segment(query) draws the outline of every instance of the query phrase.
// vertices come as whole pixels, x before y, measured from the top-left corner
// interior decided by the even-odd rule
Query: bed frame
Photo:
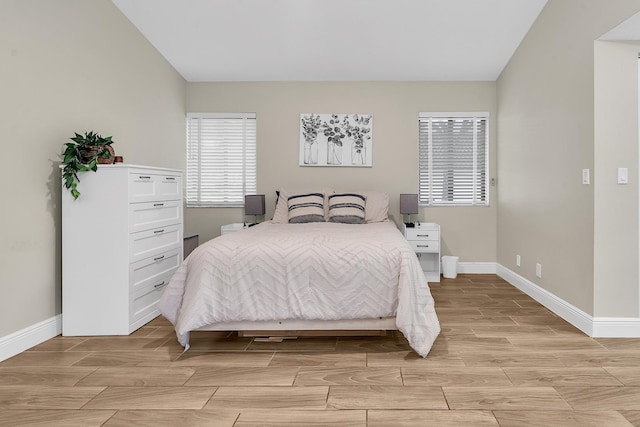
[[[205,331],[238,331],[239,336],[252,337],[266,337],[327,336],[362,336],[383,335],[388,330],[396,330],[395,317],[385,318],[336,320],[304,320],[300,319],[246,322],[234,322],[218,323],[202,327],[196,330]]]

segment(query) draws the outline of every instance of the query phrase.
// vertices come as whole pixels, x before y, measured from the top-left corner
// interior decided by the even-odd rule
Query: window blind
[[[188,207],[240,207],[244,205],[244,195],[256,193],[256,113],[225,114],[221,113],[189,113],[187,117],[187,146],[186,199]]]
[[[419,118],[419,200],[421,205],[473,205],[488,206],[489,201],[487,184],[488,176],[488,148],[489,144],[488,113],[420,113]]]

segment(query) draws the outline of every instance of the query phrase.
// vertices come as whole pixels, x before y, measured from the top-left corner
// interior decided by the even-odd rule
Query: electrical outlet
[[[520,255],[516,255],[516,266],[520,267],[521,265],[521,257]]]
[[[538,278],[542,278],[542,268],[540,263],[536,263],[536,277]]]

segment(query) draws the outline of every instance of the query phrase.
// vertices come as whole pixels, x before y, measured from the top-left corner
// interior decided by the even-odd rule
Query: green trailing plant
[[[79,181],[78,172],[97,171],[97,166],[103,158],[108,162],[112,155],[112,148],[110,147],[113,142],[111,136],[103,137],[97,133],[90,131],[83,135],[76,133],[74,137],[70,138],[73,142],[66,143],[62,158],[63,169],[62,174],[65,187],[69,190],[74,199],[77,199],[80,194],[77,187]]]

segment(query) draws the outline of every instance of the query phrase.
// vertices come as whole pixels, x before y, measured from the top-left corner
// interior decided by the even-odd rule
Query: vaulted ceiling
[[[548,0],[111,0],[187,81],[409,81],[413,80],[456,81],[495,81]]]

